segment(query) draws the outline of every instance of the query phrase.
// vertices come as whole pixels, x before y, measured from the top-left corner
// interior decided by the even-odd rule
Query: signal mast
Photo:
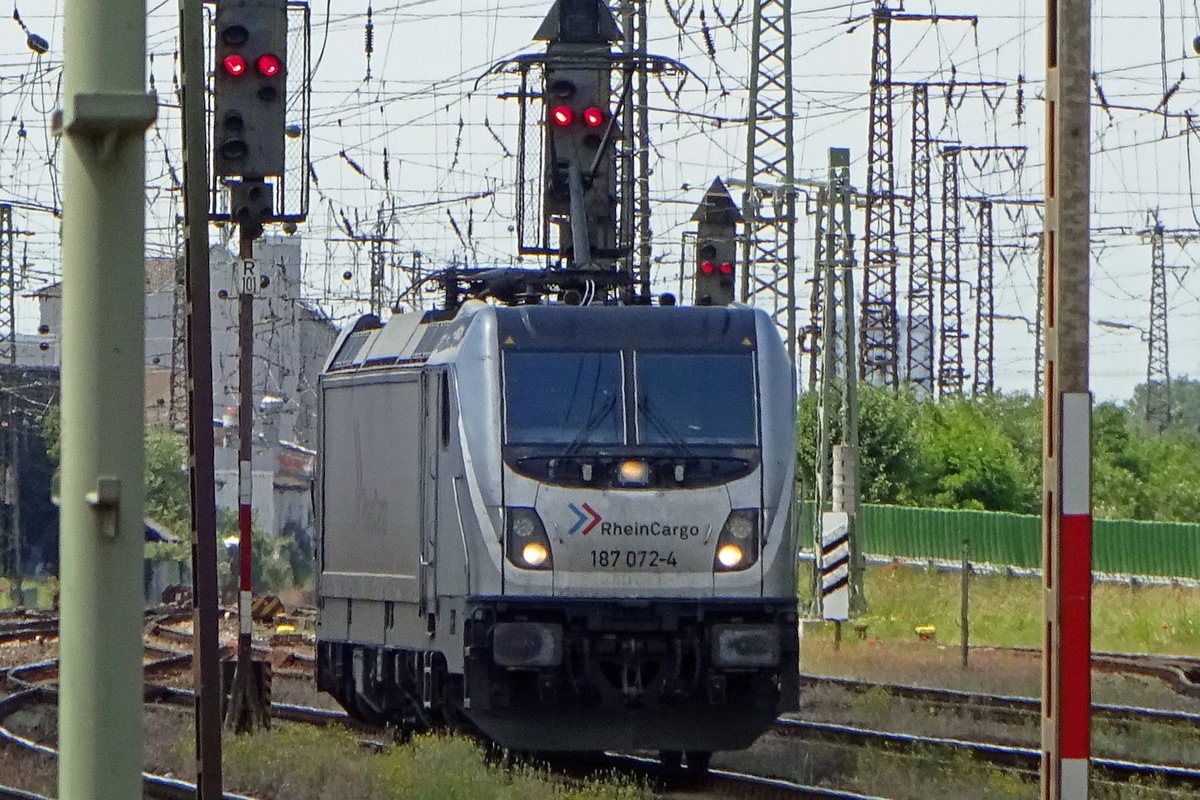
[[[633,240],[622,238],[619,214],[636,188],[636,176],[617,173],[618,154],[628,153],[636,137],[617,124],[631,97],[635,74],[682,75],[688,69],[672,59],[610,49],[623,36],[610,10],[602,0],[557,0],[533,38],[548,43],[545,52],[520,55],[494,65],[483,77],[504,73],[519,75],[520,91],[503,96],[518,99],[521,130],[518,145],[516,231],[518,255],[545,259],[545,268],[451,268],[427,277],[444,287],[446,309],[455,309],[465,297],[490,297],[506,303],[535,303],[550,295],[565,304],[650,304],[649,295],[638,295],[631,264]],[[541,70],[540,88],[534,88],[533,70]],[[540,186],[540,191],[524,192],[527,186]],[[541,179],[525,177],[536,169]]]

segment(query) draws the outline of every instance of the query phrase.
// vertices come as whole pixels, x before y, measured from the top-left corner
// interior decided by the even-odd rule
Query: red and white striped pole
[[[1091,395],[1089,389],[1089,264],[1091,0],[1049,0],[1048,7],[1047,87],[1047,159],[1044,310],[1046,325],[1043,536],[1044,613],[1041,800],[1084,800],[1088,797],[1091,713],[1090,699],[1092,518],[1091,513]]]
[[[1061,766],[1060,795],[1063,800],[1088,797],[1088,761],[1090,753],[1090,704],[1092,523],[1090,481],[1090,448],[1091,396],[1087,393],[1062,393],[1058,400],[1061,411],[1060,484],[1061,507],[1058,522],[1057,618],[1061,636],[1057,646],[1058,748]]]
[[[238,671],[241,676],[249,677],[252,645],[252,588],[251,567],[252,545],[252,458],[253,436],[253,325],[254,295],[243,290],[239,295],[239,428],[238,485],[240,558]],[[240,264],[253,263],[253,236],[244,224],[241,231]]]
[[[238,505],[240,554],[239,575],[239,630],[237,658],[225,723],[237,733],[249,732],[265,721],[263,700],[252,662],[252,454],[253,432],[253,325],[254,294],[242,290],[239,294],[239,406]],[[253,269],[253,242],[256,234],[243,225],[240,240],[240,262],[244,269]]]

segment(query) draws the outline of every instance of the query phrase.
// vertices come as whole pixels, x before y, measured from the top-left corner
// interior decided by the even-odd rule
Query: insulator
[[[374,27],[372,21],[367,21],[365,28],[365,51],[367,55],[373,54],[374,34]]]
[[[705,18],[705,12],[701,8],[699,16],[702,35],[710,58],[714,58],[716,53],[715,44],[712,35]]]

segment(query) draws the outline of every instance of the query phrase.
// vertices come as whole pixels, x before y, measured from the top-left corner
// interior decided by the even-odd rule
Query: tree
[[[1200,432],[1200,381],[1181,376],[1171,378],[1169,390],[1170,396],[1169,408],[1171,421],[1165,433],[1187,434]],[[1127,406],[1131,418],[1137,422],[1140,427],[1150,430],[1145,421],[1146,417],[1147,388],[1145,383],[1136,386]]]
[[[911,487],[922,478],[915,431],[919,405],[911,394],[896,395],[885,389],[864,385],[859,392],[860,416],[860,502],[892,504],[912,504]],[[818,445],[819,423],[817,412],[819,399],[815,392],[802,395],[799,402],[797,472],[806,496],[811,496],[815,478],[815,457]],[[829,411],[833,441],[841,441],[840,401]]]
[[[187,466],[187,442],[183,435],[167,429],[148,428],[145,432],[145,516],[168,527],[181,541],[190,541],[190,484]],[[59,466],[61,462],[61,412],[58,405],[48,408],[43,424],[43,434],[47,453],[55,469],[54,485],[57,492]]]
[[[924,405],[921,422],[922,458],[931,477],[926,503],[933,506],[1033,513],[1039,509],[1038,479],[1031,474],[1014,441],[1000,426],[996,409],[1002,402],[996,399],[984,404],[962,398]]]

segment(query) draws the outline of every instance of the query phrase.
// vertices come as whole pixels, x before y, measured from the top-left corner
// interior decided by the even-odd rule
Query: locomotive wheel
[[[686,766],[689,776],[693,778],[703,778],[707,776],[709,771],[712,755],[712,751],[687,751],[686,756]]]

